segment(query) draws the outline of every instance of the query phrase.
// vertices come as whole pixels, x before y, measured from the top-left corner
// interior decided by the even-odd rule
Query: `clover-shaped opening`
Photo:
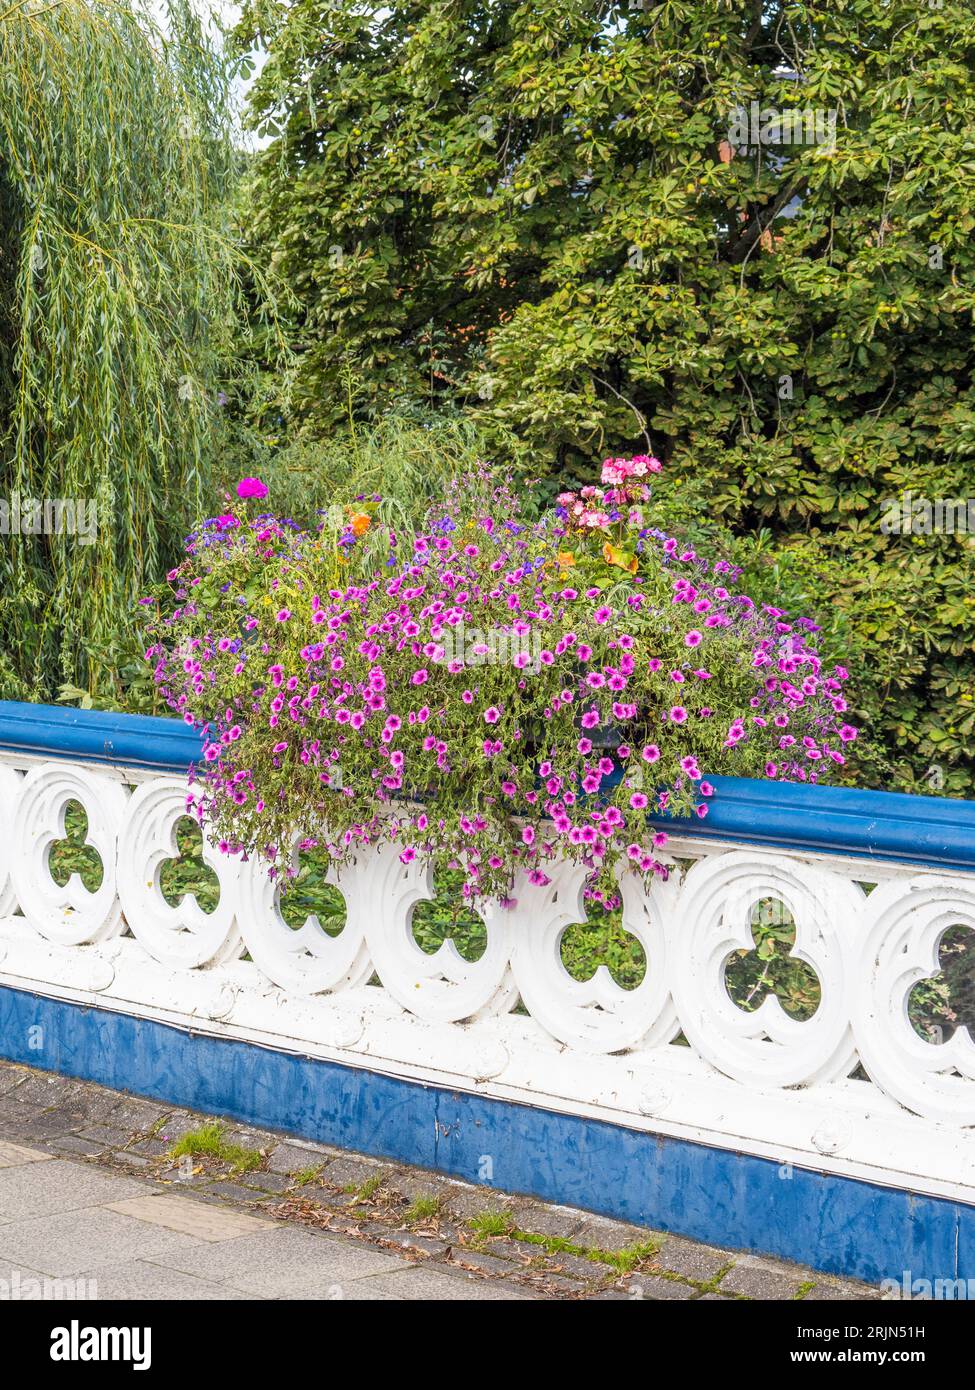
[[[293,861],[294,875],[280,881],[278,899],[280,915],[287,926],[293,930],[299,930],[311,916],[315,915],[323,932],[332,937],[339,936],[348,921],[345,897],[335,885],[326,880],[333,862],[327,850],[320,847],[298,850]]]
[[[481,959],[487,948],[487,929],[482,919],[461,894],[465,878],[463,871],[450,867],[449,856],[440,856],[433,859],[433,898],[420,900],[413,908],[411,926],[414,942],[427,954],[434,955],[446,940],[451,940],[462,959],[472,964]]]
[[[818,976],[806,963],[791,955],[796,939],[795,921],[788,906],[778,898],[767,897],[753,903],[749,909],[749,922],[754,942],[753,949],[734,951],[725,962],[725,983],[729,996],[738,1007],[747,1012],[756,1011],[768,995],[774,995],[788,1016],[798,1021],[809,1021],[817,1011],[821,997],[821,985]]]
[[[169,906],[177,908],[185,896],[193,896],[202,911],[209,914],[217,908],[220,896],[219,880],[213,869],[206,864],[203,858],[203,835],[199,824],[189,816],[182,816],[175,824],[175,835],[178,854],[162,861],[159,871],[159,885],[161,894]]]
[[[975,933],[969,928],[959,925],[947,928],[939,944],[939,972],[917,983],[910,992],[907,1003],[909,1019],[916,1032],[927,1041],[935,1045],[946,1043],[959,1027],[967,1026],[975,1039]]]
[[[85,889],[93,893],[100,889],[104,876],[104,866],[101,856],[95,847],[87,843],[88,817],[80,801],[73,799],[65,803],[62,814],[64,837],[53,842],[48,846],[47,865],[53,881],[62,888],[67,885],[73,874],[78,874]]]
[[[642,942],[624,927],[622,906],[617,899],[608,909],[596,901],[589,906],[586,921],[569,925],[562,933],[559,946],[562,963],[570,976],[576,981],[585,982],[591,979],[601,965],[606,967],[615,983],[624,990],[634,990],[642,984],[647,972],[647,959]]]

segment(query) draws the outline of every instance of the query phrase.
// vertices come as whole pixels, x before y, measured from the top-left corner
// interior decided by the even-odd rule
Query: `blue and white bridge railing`
[[[433,894],[428,873],[387,847],[370,851],[334,877],[348,909],[344,929],[330,937],[312,917],[297,931],[286,925],[264,869],[203,849],[219,881],[219,904],[207,914],[191,896],[171,907],[160,890],[160,866],[178,854],[174,829],[185,812],[188,767],[200,754],[196,735],[174,721],[0,702],[0,1051],[5,1057],[134,1092],[607,1213],[729,1247],[769,1253],[868,1279],[975,1279],[975,1044],[962,1026],[945,1042],[922,1039],[907,1017],[911,989],[939,971],[939,942],[950,927],[975,928],[975,802],[719,779],[708,822],[670,826],[674,874],[649,890],[623,876],[624,924],[644,948],[648,968],[638,988],[621,989],[603,966],[585,983],[568,975],[559,950],[564,929],[585,919],[579,870],[564,865],[547,889],[525,888],[512,911],[486,911],[487,947],[476,962],[466,962],[448,940],[433,956],[416,945],[410,920],[415,903]],[[753,907],[769,900],[782,902],[796,924],[794,954],[817,974],[822,997],[811,1019],[797,1022],[770,996],[752,1013],[735,1004],[724,981],[731,954],[753,948]],[[79,801],[104,869],[100,888],[88,892],[76,874],[61,888],[47,867],[51,845],[65,836],[65,807]]]

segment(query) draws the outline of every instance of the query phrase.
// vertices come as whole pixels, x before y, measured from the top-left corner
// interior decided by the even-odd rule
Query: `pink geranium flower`
[[[251,499],[264,499],[268,494],[268,487],[259,478],[245,477],[238,482],[236,491],[239,498],[244,500]]]

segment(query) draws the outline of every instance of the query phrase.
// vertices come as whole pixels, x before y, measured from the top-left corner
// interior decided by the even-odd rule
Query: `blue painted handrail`
[[[840,787],[718,776],[710,779],[716,790],[705,821],[674,820],[659,823],[673,834],[730,839],[758,844],[872,857],[885,860],[975,871],[975,801]]]
[[[40,756],[184,773],[202,758],[202,738],[198,731],[176,719],[19,702],[0,701],[0,748]]]
[[[717,776],[710,778],[715,788],[706,820],[662,819],[660,827],[689,838],[723,838],[765,846],[865,856],[893,861],[975,871],[975,801]],[[184,773],[203,756],[201,733],[175,719],[0,701],[0,749],[37,756]]]

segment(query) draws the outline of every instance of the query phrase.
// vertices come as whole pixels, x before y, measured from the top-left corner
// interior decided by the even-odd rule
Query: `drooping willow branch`
[[[188,520],[200,511],[219,429],[218,397],[237,309],[240,261],[228,210],[239,158],[232,141],[232,70],[217,33],[206,29],[187,0],[169,0],[162,27],[134,0],[25,0],[0,11],[0,498],[71,499],[95,503],[98,525],[90,544],[69,534],[0,534],[0,694],[49,698],[61,680],[97,687],[110,680],[113,652],[133,602],[176,553]]]

